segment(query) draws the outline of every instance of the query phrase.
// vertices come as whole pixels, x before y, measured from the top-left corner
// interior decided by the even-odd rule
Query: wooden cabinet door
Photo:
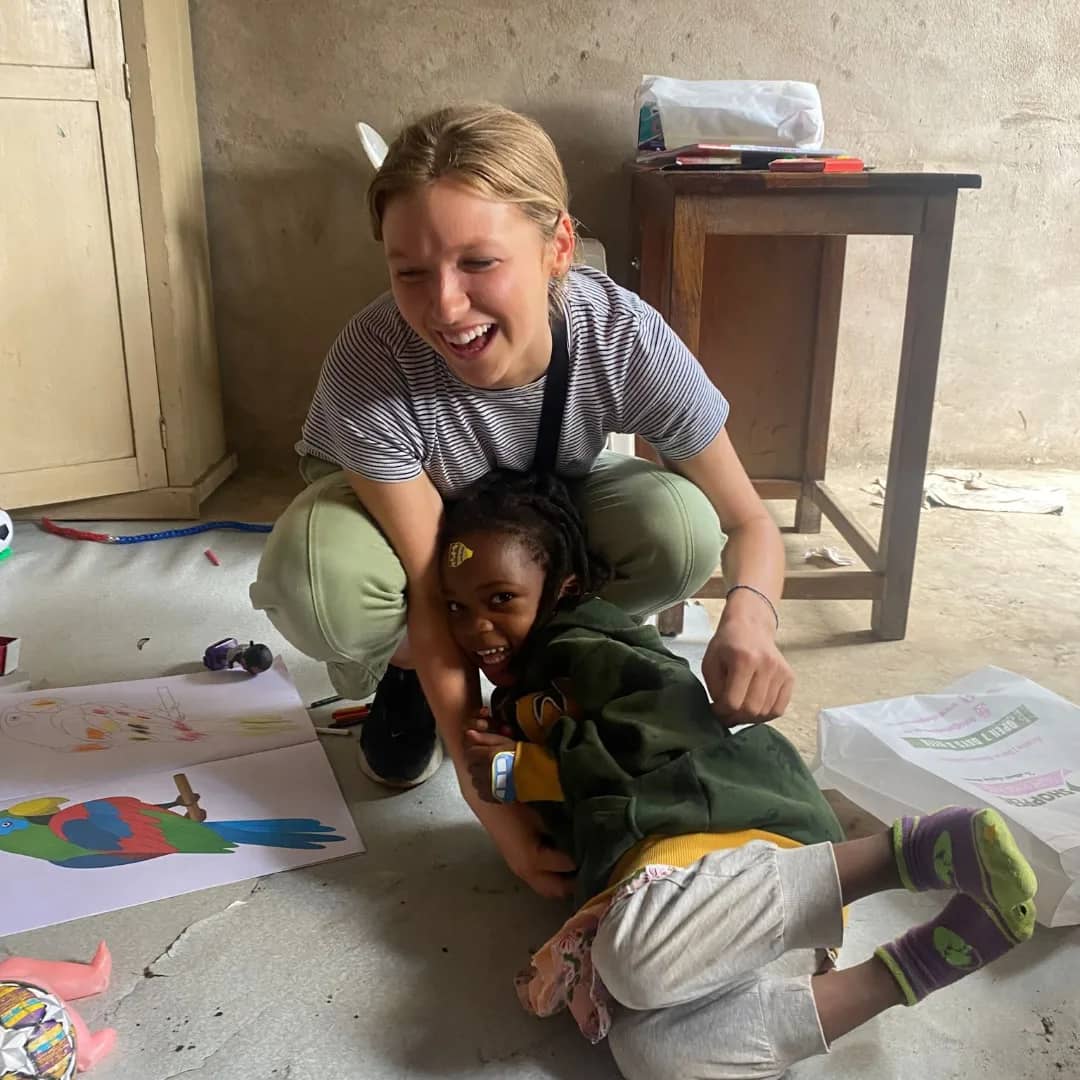
[[[2,0],[0,7],[0,506],[19,507],[137,490],[167,483],[136,171],[118,0]]]

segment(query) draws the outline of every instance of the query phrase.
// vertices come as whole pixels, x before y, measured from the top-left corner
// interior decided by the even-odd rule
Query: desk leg
[[[700,201],[680,199],[675,204],[670,291],[669,323],[691,352],[698,356],[701,328],[701,314],[706,236],[703,219],[703,209]],[[675,636],[683,631],[686,604],[681,602],[659,613],[657,626],[660,635]]]
[[[663,636],[677,636],[683,633],[686,602],[681,602],[676,605],[660,612],[657,618],[657,630]]]
[[[846,236],[829,236],[821,239],[821,258],[818,283],[817,311],[805,429],[803,456],[802,495],[797,501],[794,524],[796,533],[820,533],[822,512],[811,496],[817,482],[825,479],[838,336],[846,249]]]
[[[901,358],[879,550],[884,576],[882,593],[873,606],[872,627],[879,639],[900,640],[905,637],[912,584],[946,296],[956,198],[955,193],[927,196],[923,231],[913,237]]]

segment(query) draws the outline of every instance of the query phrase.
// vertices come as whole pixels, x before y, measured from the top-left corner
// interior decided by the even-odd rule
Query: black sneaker
[[[359,765],[364,774],[378,783],[395,788],[409,788],[419,785],[433,775],[443,761],[443,749],[437,736],[435,720],[426,700],[415,672],[390,666],[380,682],[369,714],[360,727]]]

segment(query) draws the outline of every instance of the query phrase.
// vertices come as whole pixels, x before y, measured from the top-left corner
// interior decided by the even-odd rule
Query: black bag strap
[[[533,464],[533,471],[551,473],[557,472],[557,460],[566,400],[570,366],[565,322],[561,318],[551,326],[552,342],[551,359],[547,373],[539,425],[537,443]]]

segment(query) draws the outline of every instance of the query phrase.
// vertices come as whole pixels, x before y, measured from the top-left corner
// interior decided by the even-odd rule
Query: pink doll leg
[[[12,957],[0,963],[0,979],[12,979],[36,985],[53,993],[65,1001],[75,1000],[102,992],[108,985],[112,965],[111,956],[105,943],[101,942],[90,964],[47,961],[18,957]]]
[[[92,1068],[114,1048],[117,1036],[115,1029],[107,1028],[94,1033],[90,1032],[85,1022],[74,1007],[67,1005],[66,1009],[75,1033],[78,1071],[86,1071]]]

